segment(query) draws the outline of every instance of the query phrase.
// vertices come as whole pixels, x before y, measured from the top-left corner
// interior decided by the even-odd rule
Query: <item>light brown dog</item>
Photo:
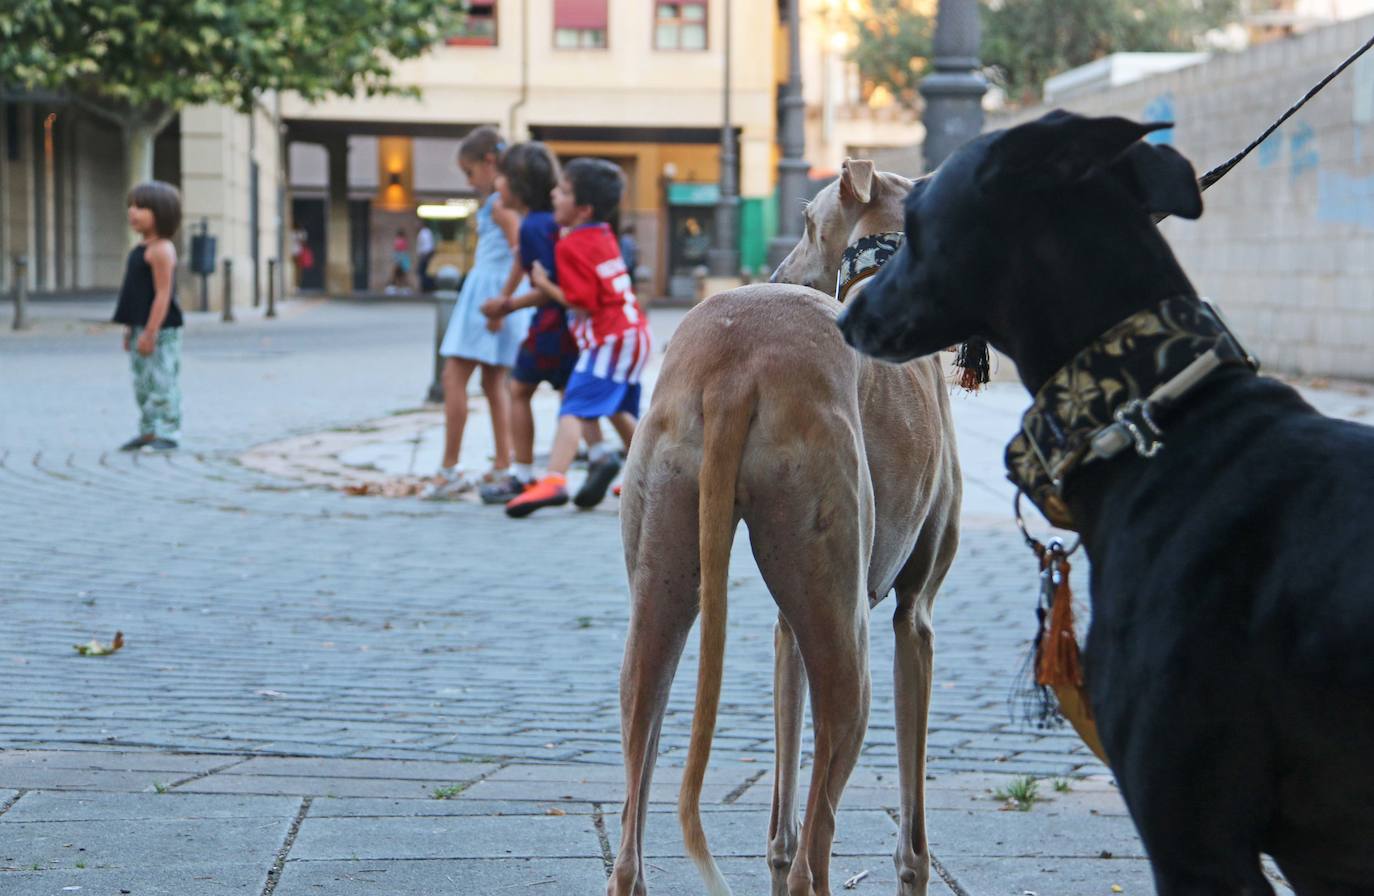
[[[862,237],[902,229],[902,202],[912,182],[892,174],[875,174],[871,162],[851,162],[806,210],[806,236],[774,274],[779,283],[746,287],[714,296],[687,315],[671,342],[649,411],[636,434],[625,477],[622,529],[632,596],[632,615],[621,677],[622,735],[627,784],[620,845],[608,891],[613,896],[646,894],[642,848],[650,786],[666,700],[686,638],[700,606],[702,638],[696,709],[678,809],[688,849],[714,896],[731,893],[708,849],[699,814],[699,797],[716,720],[724,655],[728,558],[737,524],[745,520],[758,567],[780,611],[775,634],[776,772],[768,848],[773,894],[808,896],[831,894],[828,873],[837,804],[863,744],[869,709],[868,610],[895,589],[895,703],[900,775],[900,844],[895,856],[901,896],[925,894],[930,871],[924,815],[926,732],[933,662],[931,615],[935,595],[955,555],[961,485],[946,385],[936,359],[896,366],[870,360],[847,348],[834,322],[841,305],[818,289],[834,293],[845,246]],[[809,684],[815,728],[815,757],[804,822],[798,831],[797,798],[802,711]]]

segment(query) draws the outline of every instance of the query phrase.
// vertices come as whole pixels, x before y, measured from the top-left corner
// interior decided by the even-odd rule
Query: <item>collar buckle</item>
[[[1113,415],[1117,424],[1125,428],[1133,441],[1137,454],[1144,458],[1153,458],[1164,446],[1162,429],[1153,419],[1150,402],[1144,399],[1136,398],[1117,408]]]

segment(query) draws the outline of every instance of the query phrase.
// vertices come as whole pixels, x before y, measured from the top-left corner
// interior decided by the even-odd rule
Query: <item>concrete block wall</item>
[[[259,166],[258,205],[259,256],[261,260],[257,276],[263,302],[267,295],[268,259],[278,256],[280,227],[277,198],[281,167],[273,118],[261,109],[255,112],[251,127],[248,116],[222,106],[200,106],[181,112],[183,224],[182,238],[183,264],[178,281],[183,308],[200,309],[200,278],[192,275],[185,263],[189,254],[190,238],[205,218],[211,234],[217,236],[217,271],[208,283],[210,309],[222,309],[225,259],[232,260],[232,300],[236,309],[251,306],[253,289],[250,223],[251,219],[250,160],[255,158]]]
[[[1197,222],[1167,220],[1161,227],[1201,295],[1215,300],[1239,335],[1271,371],[1374,380],[1374,204],[1374,57],[1373,53],[1346,71],[1205,195],[1205,215]],[[1202,172],[1236,154],[1327,73],[1374,34],[1373,16],[1335,25],[1178,71],[1063,103],[1073,111],[1095,115],[1118,114],[1141,120],[1175,120],[1178,126],[1154,137],[1171,143]],[[1016,116],[1019,121],[1043,114],[1043,107]]]

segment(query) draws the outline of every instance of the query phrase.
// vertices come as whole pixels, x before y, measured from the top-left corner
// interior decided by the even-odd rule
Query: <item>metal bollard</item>
[[[272,318],[277,317],[275,307],[277,284],[277,259],[273,258],[268,260],[267,308],[265,313],[265,317]]]
[[[442,378],[445,359],[438,353],[458,296],[458,291],[463,277],[456,268],[450,265],[444,265],[435,276],[437,289],[432,293],[436,310],[434,344],[434,377],[427,394],[426,401],[441,404],[444,400],[444,390]]]
[[[14,281],[13,288],[15,309],[13,318],[12,329],[16,330],[28,329],[27,303],[28,299],[27,268],[28,261],[26,256],[19,254],[14,257]]]
[[[235,322],[232,307],[232,259],[225,257],[223,267],[224,279],[223,283],[222,306],[222,322]]]

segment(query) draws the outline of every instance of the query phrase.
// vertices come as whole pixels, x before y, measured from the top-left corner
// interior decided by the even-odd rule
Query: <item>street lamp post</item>
[[[932,171],[954,150],[980,133],[983,125],[982,98],[987,89],[987,83],[980,73],[979,51],[980,41],[980,24],[977,0],[940,0],[933,44],[932,73],[922,80],[919,89],[925,100],[923,119],[926,131],[923,153],[926,171]]]
[[[787,23],[789,46],[788,78],[779,98],[780,115],[779,136],[780,159],[778,167],[779,202],[778,233],[769,244],[767,264],[774,270],[800,240],[802,233],[803,197],[806,191],[809,164],[802,158],[805,150],[804,107],[801,77],[799,0],[787,0]]]
[[[715,210],[715,234],[714,245],[708,252],[708,268],[714,277],[736,277],[741,272],[738,245],[738,226],[739,202],[736,178],[737,159],[736,140],[731,113],[731,0],[724,0],[724,75],[722,123],[720,142],[720,154],[719,193]]]

